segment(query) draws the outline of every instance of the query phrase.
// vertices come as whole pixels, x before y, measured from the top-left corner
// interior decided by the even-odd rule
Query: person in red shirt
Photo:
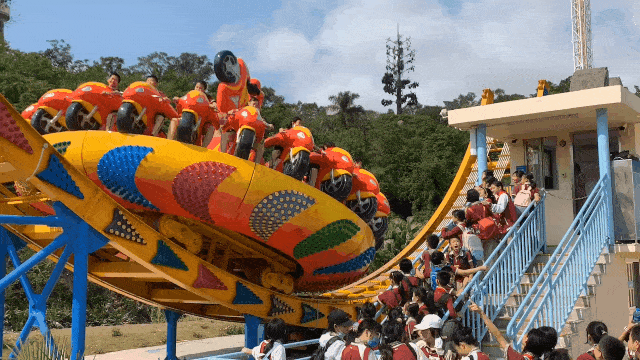
[[[440,242],[440,237],[436,234],[432,234],[427,237],[427,249],[422,253],[421,258],[422,259],[424,268],[426,269],[430,267],[430,259],[433,252],[437,251],[438,247],[438,245]]]
[[[479,347],[479,343],[473,334],[473,330],[468,327],[462,327],[453,333],[451,338],[455,352],[464,358],[461,360],[489,360],[489,357],[484,353],[480,351]]]
[[[385,305],[390,308],[394,308],[398,306],[403,306],[409,299],[410,294],[406,288],[402,283],[405,278],[403,273],[399,271],[392,271],[389,276],[392,284],[392,288],[383,292],[383,293],[378,296],[376,301],[380,301]]]
[[[474,261],[470,252],[462,248],[462,243],[461,239],[457,237],[454,237],[449,240],[449,250],[445,255],[445,262],[453,268],[461,270],[468,270],[474,267]],[[471,279],[473,275],[456,275],[455,278],[457,291],[460,293],[462,289]]]
[[[464,210],[453,210],[452,214],[455,224],[451,230],[444,228],[441,231],[441,239],[461,238],[466,227],[466,219]]]
[[[505,235],[518,219],[517,211],[513,202],[507,193],[503,188],[502,182],[495,179],[490,180],[490,190],[498,197],[496,203],[491,205],[491,211],[494,217],[498,222],[498,227],[501,235]],[[488,201],[483,204],[489,205]]]
[[[380,352],[380,360],[427,360],[423,353],[414,343],[407,343],[404,328],[404,323],[393,321],[386,321],[382,330],[382,343],[379,348]]]
[[[580,355],[576,360],[596,360],[595,358],[594,351],[596,346],[604,335],[608,334],[608,328],[603,322],[599,321],[591,321],[587,326],[586,331],[587,343],[593,346],[586,352]]]
[[[448,311],[450,320],[458,316],[453,305],[454,299],[447,288],[450,284],[451,280],[451,276],[450,272],[443,270],[438,272],[436,278],[436,282],[437,286],[434,292],[434,303],[436,304],[436,308],[443,309],[439,311],[443,313]]]
[[[404,307],[404,313],[407,319],[406,322],[405,330],[410,341],[415,340],[414,331],[415,326],[423,319],[423,315],[420,312],[420,305],[417,303],[407,303]]]
[[[379,346],[380,342],[381,325],[372,319],[365,319],[359,322],[357,330],[347,335],[345,347],[342,353],[341,360],[377,360],[373,349]]]
[[[439,359],[440,360],[444,360],[444,358],[439,352],[438,345],[443,341],[439,340],[440,336],[440,332],[442,328],[442,319],[436,315],[431,314],[424,317],[420,323],[415,326],[415,330],[418,334],[421,340],[416,343],[416,344],[427,358],[431,360]]]
[[[627,341],[627,346],[629,354],[629,359],[634,360],[640,360],[640,325],[633,323],[629,323],[625,328],[622,334],[620,335],[619,340],[623,341]]]
[[[504,356],[506,360],[533,360],[551,352],[556,345],[558,337],[557,334],[552,328],[544,327],[546,329],[537,328],[531,329],[524,337],[522,343],[523,349],[522,353],[517,352],[509,342],[504,337],[500,331],[490,319],[477,304],[471,302],[469,306],[469,310],[478,313],[485,324],[489,332],[494,336],[500,347],[504,352]],[[550,330],[553,330],[552,334]]]
[[[520,185],[522,181],[524,176],[524,172],[520,170],[517,170],[512,173],[511,180],[511,184],[513,187],[511,193],[512,198],[515,198],[520,189]]]

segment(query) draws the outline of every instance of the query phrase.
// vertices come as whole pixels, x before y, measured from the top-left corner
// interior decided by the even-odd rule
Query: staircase
[[[605,273],[607,265],[610,261],[610,254],[604,252],[598,259],[588,279],[585,290],[579,297],[572,310],[564,327],[560,333],[557,348],[571,348],[573,341],[579,341],[580,336],[584,334],[584,330],[588,322],[584,320],[591,318],[589,314],[597,288],[601,283],[602,277]],[[551,257],[552,253],[556,250],[556,246],[548,246],[546,252],[538,254],[526,272],[522,277],[519,285],[509,298],[503,309],[494,321],[495,324],[506,337],[507,327],[522,304],[526,296],[532,289],[541,272]],[[491,359],[504,358],[504,353],[492,335],[487,333],[482,342],[482,349]],[[518,338],[523,332],[519,331]],[[530,315],[527,320],[531,320]]]

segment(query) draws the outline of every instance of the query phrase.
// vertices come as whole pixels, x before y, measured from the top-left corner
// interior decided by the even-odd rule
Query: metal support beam
[[[261,324],[262,320],[255,316],[247,314],[244,315],[245,321],[245,347],[250,348],[250,349],[256,346],[263,341],[264,334],[263,325]]]
[[[0,278],[3,278],[6,274],[6,259],[8,254],[7,251],[7,243],[11,241],[6,233],[6,231],[3,227],[0,231]],[[5,305],[5,289],[0,292],[0,334],[4,334]],[[3,337],[0,336],[0,349],[4,349]]]
[[[607,203],[607,232],[612,245],[614,241],[613,216],[612,186],[611,175],[611,168],[609,144],[608,112],[606,108],[596,109],[597,127],[598,157],[599,165],[600,179],[607,177],[609,183],[605,186],[606,194],[605,198]]]
[[[176,355],[177,333],[177,323],[182,314],[169,310],[164,309],[164,312],[167,323],[167,336],[166,349],[167,355],[165,360],[178,360]]]
[[[478,178],[476,184],[479,185],[482,183],[482,173],[488,168],[487,151],[486,126],[485,124],[481,124],[477,127],[476,134],[477,163],[477,168]]]

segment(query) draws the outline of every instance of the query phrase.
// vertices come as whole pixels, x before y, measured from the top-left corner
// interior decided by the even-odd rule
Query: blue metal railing
[[[553,327],[560,333],[581,293],[587,289],[586,285],[590,275],[602,251],[610,242],[608,227],[608,194],[611,190],[610,179],[605,175],[597,184],[576,216],[557,248],[551,256],[538,278],[520,305],[507,327],[507,337],[514,339],[514,345],[519,349],[523,337],[531,328],[545,325]]]
[[[489,269],[485,275],[477,272],[453,305],[458,307],[461,302],[465,302],[459,313],[465,325],[471,328],[476,339],[481,342],[487,331],[484,323],[476,313],[466,311],[469,304],[468,299],[478,304],[493,322],[498,315],[530,266],[538,253],[546,247],[545,214],[545,194],[542,192],[542,198],[538,203],[532,202],[526,209],[485,262]],[[450,316],[446,313],[443,321]]]

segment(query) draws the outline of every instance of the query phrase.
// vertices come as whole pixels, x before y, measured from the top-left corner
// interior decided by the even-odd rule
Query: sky
[[[274,0],[223,1],[205,0],[177,1],[155,0],[66,0],[53,3],[40,0],[12,0],[11,19],[5,28],[5,38],[13,48],[23,51],[42,51],[49,47],[47,40],[64,39],[70,46],[75,59],[97,60],[102,56],[116,56],[125,59],[125,66],[135,65],[138,58],[159,50],[175,56],[185,52],[207,55],[212,61],[217,51],[230,50],[248,64],[251,75],[284,96],[287,102],[315,102],[319,105],[329,105],[328,97],[344,90],[360,94],[355,103],[368,109],[386,112],[380,101],[391,96],[384,93],[381,81],[386,65],[386,39],[395,37],[398,25],[402,35],[410,37],[415,54],[415,72],[408,74],[410,79],[420,84],[416,91],[419,103],[427,105],[441,105],[463,93],[474,92],[479,96],[484,88],[502,88],[508,93],[533,94],[540,78],[556,83],[573,74],[573,53],[571,39],[571,0],[514,1],[510,0],[349,0],[340,1]],[[610,76],[620,76],[624,86],[640,85],[640,0],[591,0],[594,67],[608,67]]]

